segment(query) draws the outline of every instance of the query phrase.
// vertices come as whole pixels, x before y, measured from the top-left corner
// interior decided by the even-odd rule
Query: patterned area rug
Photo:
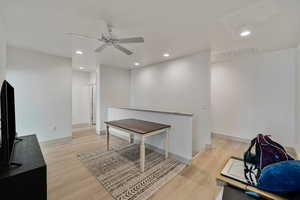
[[[133,144],[118,149],[107,151],[99,151],[92,153],[81,153],[77,156],[111,195],[115,200],[145,200],[148,198],[161,187],[183,170],[186,165],[170,158],[165,159],[163,155],[146,148],[145,170],[144,174],[140,172],[139,157],[139,145]]]

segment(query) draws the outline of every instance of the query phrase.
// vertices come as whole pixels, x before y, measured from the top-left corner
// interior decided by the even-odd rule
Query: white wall
[[[0,86],[5,78],[6,70],[6,43],[5,30],[4,23],[1,17],[0,18]]]
[[[132,70],[131,75],[131,98],[130,105],[133,107],[160,110],[167,110],[186,113],[193,113],[193,151],[197,152],[206,145],[210,143],[210,79],[209,52],[203,52],[198,54],[146,67]]]
[[[108,112],[108,108],[111,107],[128,107],[129,105],[129,101],[130,79],[130,71],[125,69],[117,68],[101,65],[100,68],[100,96],[101,124],[101,130],[105,130],[104,120],[105,121],[107,121]]]
[[[37,134],[39,140],[42,141],[67,137],[71,137],[71,126],[72,122],[71,109],[72,109],[71,102],[72,80],[71,59],[64,58],[45,54],[33,51],[14,48],[8,48],[7,71],[7,77],[9,81],[15,88],[16,108],[16,113],[17,131],[19,135]]]
[[[89,72],[77,71],[74,70],[72,73],[72,125],[77,124],[90,123],[91,103],[91,93],[90,78],[90,74]]]
[[[297,57],[296,74],[296,122],[295,120],[296,129],[295,133],[296,139],[296,151],[298,152],[298,156],[300,156],[300,46],[299,44],[297,51]]]
[[[6,36],[4,24],[2,19],[0,16],[0,88],[4,79],[5,81],[6,75]],[[1,129],[0,131],[0,137],[1,135]],[[0,125],[1,127],[1,123],[0,121]],[[0,111],[1,113],[1,109]]]
[[[250,56],[241,56],[229,61],[212,64],[211,68],[212,76],[211,92],[213,132],[246,139],[252,139],[258,133],[271,134],[275,140],[289,146],[293,146],[295,137],[294,133],[295,129],[294,117],[295,115],[295,63],[296,49],[287,49],[284,50],[260,53]]]

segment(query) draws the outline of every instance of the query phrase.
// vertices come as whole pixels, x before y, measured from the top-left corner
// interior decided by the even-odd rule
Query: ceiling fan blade
[[[95,50],[96,53],[98,53],[102,51],[107,45],[108,44],[104,44],[96,49]]]
[[[116,44],[113,45],[113,46],[124,53],[128,55],[130,55],[134,53],[132,52],[126,48],[120,45]]]
[[[74,36],[80,38],[90,39],[95,40],[99,40],[99,38],[88,36],[82,34],[72,33],[66,33],[66,35]]]
[[[120,43],[143,43],[144,42],[144,38],[142,37],[133,37],[131,38],[125,38],[117,39],[117,42]]]

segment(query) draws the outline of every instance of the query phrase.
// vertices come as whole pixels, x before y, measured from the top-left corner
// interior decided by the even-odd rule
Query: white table
[[[111,121],[105,122],[107,130],[107,150],[109,150],[109,135],[110,137],[109,129],[110,127],[121,131],[129,134],[129,142],[133,144],[133,140],[134,136],[136,136],[140,138],[140,164],[141,172],[144,172],[145,166],[145,137],[151,136],[163,133],[165,133],[165,156],[166,160],[168,158],[169,146],[169,131],[171,127],[170,125],[163,124],[146,121],[134,119],[125,119],[121,120]]]

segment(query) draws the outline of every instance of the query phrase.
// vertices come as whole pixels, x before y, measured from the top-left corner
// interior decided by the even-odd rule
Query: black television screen
[[[1,156],[0,161],[2,165],[9,165],[10,163],[13,152],[14,145],[16,136],[16,131],[15,110],[14,88],[6,81],[4,81],[1,88]]]

